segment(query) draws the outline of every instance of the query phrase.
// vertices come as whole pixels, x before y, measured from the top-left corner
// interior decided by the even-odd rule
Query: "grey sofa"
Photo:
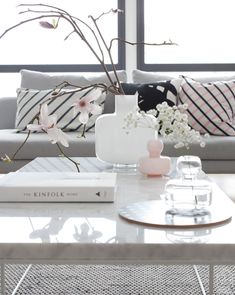
[[[198,155],[202,160],[204,171],[212,173],[228,173],[235,172],[235,137],[223,136],[211,136],[206,142],[206,148],[201,148],[197,145],[192,145],[190,150],[182,149],[175,149],[172,143],[165,141],[163,154],[170,156],[178,156],[186,154]],[[24,133],[19,133],[14,129],[16,108],[16,97],[10,97],[6,98],[0,98],[0,158],[6,154],[12,155],[20,144],[24,141],[26,134]],[[17,156],[16,160],[11,164],[0,162],[0,173],[4,173],[18,169],[36,157],[49,157],[58,156],[60,153],[55,145],[53,145],[49,142],[46,134],[39,134],[33,133],[30,137],[26,144]],[[69,132],[70,142],[69,148],[66,148],[66,153],[71,156],[77,157],[90,156],[95,156],[95,133],[86,133],[86,139],[78,138],[78,134],[75,132]],[[107,104],[105,107],[105,112],[113,111],[114,107],[114,98],[110,95],[107,99]]]
[[[235,172],[235,137],[227,136],[211,136],[206,142],[206,148],[201,148],[197,145],[192,145],[189,150],[183,149],[175,149],[172,143],[165,141],[163,154],[174,157],[187,154],[198,155],[202,160],[203,167],[204,171],[214,173],[228,173]],[[18,133],[14,128],[15,124],[16,106],[16,97],[9,97],[5,98],[0,98],[0,158],[7,154],[12,155],[25,139],[26,133]],[[107,82],[105,74],[100,74],[90,77],[86,75],[49,75],[44,73],[22,70],[21,73],[21,87],[37,89],[41,90],[52,88],[65,80],[76,85],[84,85],[102,82]],[[3,173],[16,170],[37,157],[51,157],[60,155],[56,145],[52,145],[48,140],[47,135],[42,133],[39,134],[33,133],[25,145],[18,154],[14,163],[10,164],[0,161],[0,173]],[[95,133],[86,133],[86,139],[82,138],[78,138],[77,132],[69,132],[70,142],[69,148],[66,148],[66,154],[74,157],[95,156]],[[148,73],[135,70],[133,73],[133,82],[140,83],[152,82],[158,80],[170,79],[173,77],[160,75],[153,73]],[[114,112],[114,97],[109,94],[106,98],[104,106],[104,113]],[[125,82],[127,78],[125,71],[119,71],[120,80]],[[227,77],[220,77],[221,80]]]

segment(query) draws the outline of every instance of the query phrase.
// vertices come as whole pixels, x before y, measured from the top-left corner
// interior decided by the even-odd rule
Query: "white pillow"
[[[32,121],[39,113],[40,109],[40,105],[45,102],[51,97],[52,89],[48,90],[38,90],[21,88],[17,90],[17,111],[16,115],[15,128],[21,131],[26,130],[27,125],[33,123]],[[81,93],[85,94],[88,90],[84,90],[83,92],[70,93],[66,93],[48,102],[49,114],[57,113],[57,126],[63,130],[78,131],[82,131],[84,126],[80,122],[78,119],[78,115],[74,117],[72,104],[76,99],[81,97]],[[94,131],[95,120],[99,115],[91,115],[86,125],[86,131]],[[106,95],[102,95],[94,102],[99,105],[103,108],[104,103]]]
[[[149,72],[138,70],[133,70],[132,74],[132,78],[134,83],[153,83],[158,81],[171,80],[178,77],[178,76],[182,74],[183,73],[178,73],[174,72],[169,75],[164,74],[166,73],[158,72]],[[235,80],[235,75],[231,75],[231,73],[227,74],[227,73],[223,75],[219,72],[213,73],[215,72],[207,72],[203,73],[199,72],[200,73],[194,72],[196,73],[189,72],[191,73],[187,73],[190,77],[196,81],[203,82],[203,83],[219,81],[224,81]],[[185,72],[184,75],[186,75],[186,74]]]
[[[85,86],[90,85],[96,83],[106,83],[107,85],[111,85],[105,73],[100,73],[70,74],[50,74],[36,71],[24,70],[26,69],[20,71],[21,75],[21,88],[35,89],[42,90],[53,89],[58,85],[66,81],[76,86]],[[121,82],[127,82],[127,76],[125,71],[118,71],[118,76]],[[110,73],[111,76],[114,80],[114,74]]]
[[[143,84],[144,83],[152,83],[160,81],[171,80],[178,77],[179,76],[178,74],[166,75],[163,74],[159,72],[149,72],[138,70],[134,70],[133,69],[132,74],[133,83]]]

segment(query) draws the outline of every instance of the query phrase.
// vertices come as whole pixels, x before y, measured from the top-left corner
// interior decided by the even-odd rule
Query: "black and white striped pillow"
[[[179,103],[184,103],[188,104],[188,109],[187,111],[189,123],[192,128],[203,134],[208,133],[212,135],[220,135],[235,136],[235,80],[227,81],[220,81],[205,83],[197,82],[187,77],[183,77],[183,82],[181,85],[181,89],[179,93]]]
[[[72,105],[74,101],[80,97],[88,91],[68,93],[66,89],[64,94],[54,99],[50,100],[53,90],[38,90],[21,88],[17,90],[17,111],[16,115],[15,128],[21,131],[25,131],[28,124],[32,124],[32,121],[39,112],[40,110],[40,105],[44,102],[48,101],[49,115],[56,113],[57,117],[57,126],[65,131],[76,131],[83,130],[84,125],[79,122],[78,117],[79,113],[74,117],[73,109]],[[94,131],[95,120],[99,115],[91,115],[86,125],[86,131]],[[102,95],[94,102],[103,108],[104,103],[105,99],[105,95]],[[37,121],[33,122],[37,124]]]

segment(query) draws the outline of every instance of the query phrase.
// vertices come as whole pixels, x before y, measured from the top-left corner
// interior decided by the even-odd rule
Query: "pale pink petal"
[[[48,106],[45,102],[41,107],[40,111],[39,120],[40,125],[42,125],[42,128],[46,131],[47,129],[52,127],[56,125],[57,120],[57,116],[56,114],[48,115],[49,112],[48,107]]]
[[[89,112],[81,112],[78,117],[79,121],[83,124],[86,124],[87,123],[89,118],[88,113]]]
[[[84,111],[88,111],[88,110],[90,103],[88,102],[86,102],[85,98],[81,98],[83,99],[79,99],[75,101],[76,102],[71,105],[74,106],[75,110],[76,108],[77,113],[80,112]]]
[[[66,134],[60,129],[56,127],[52,128],[51,128],[47,130],[47,133],[53,145],[54,144],[58,142],[60,142],[63,146],[67,147],[69,146],[68,142],[68,138]]]
[[[33,131],[42,131],[42,126],[37,124],[28,124],[27,127],[28,130]]]
[[[69,147],[68,138],[67,134],[65,133],[60,129],[59,130],[59,136],[61,144],[66,147]]]
[[[45,102],[44,105],[43,103],[40,109],[39,121],[41,125],[43,125],[47,126],[48,124],[47,125],[48,121],[48,106]]]
[[[57,121],[57,115],[55,114],[51,114],[53,115],[48,116],[47,123],[47,127],[49,128],[56,125]]]
[[[90,107],[90,112],[95,115],[98,115],[102,113],[102,107],[96,104],[91,104]]]
[[[74,106],[73,111],[73,117],[75,117],[79,111],[76,106]]]
[[[47,130],[47,133],[53,145],[54,144],[58,142],[58,140],[57,129],[59,128],[55,127],[53,128],[51,128]]]

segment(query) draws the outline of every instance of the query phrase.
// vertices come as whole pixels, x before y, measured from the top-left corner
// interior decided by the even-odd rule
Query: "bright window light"
[[[178,43],[178,46],[165,46],[159,47],[149,46],[145,46],[144,61],[147,64],[203,64],[235,63],[234,14],[234,0],[166,0],[162,1],[156,0],[144,0],[144,34],[146,42],[160,42],[171,39],[174,42]]]
[[[4,36],[0,41],[1,54],[0,57],[0,65],[37,64],[99,64],[88,48],[74,33],[65,42],[64,38],[72,31],[72,27],[62,20],[56,30],[42,28],[37,21],[29,23],[13,30]],[[91,0],[47,0],[45,3],[49,5],[53,5],[66,10],[74,16],[78,17],[91,25],[91,19],[88,18],[89,15],[96,17],[112,8],[117,8],[118,0],[101,0],[97,1]],[[36,14],[27,14],[19,15],[18,12],[28,9],[24,7],[15,7],[23,1],[15,0],[9,1],[5,1],[3,6],[0,11],[0,33],[4,32],[7,28],[23,20],[35,15]],[[98,21],[100,28],[104,35],[105,40],[110,41],[110,39],[118,36],[118,27],[117,14],[107,14]],[[117,43],[114,43],[112,55],[116,64],[118,61],[118,48]],[[85,34],[91,39],[94,45],[94,39],[91,33],[85,30]],[[25,3],[39,3],[39,1],[32,0]],[[32,9],[41,9],[37,7],[32,7]],[[98,47],[96,46],[96,50],[98,53]]]

